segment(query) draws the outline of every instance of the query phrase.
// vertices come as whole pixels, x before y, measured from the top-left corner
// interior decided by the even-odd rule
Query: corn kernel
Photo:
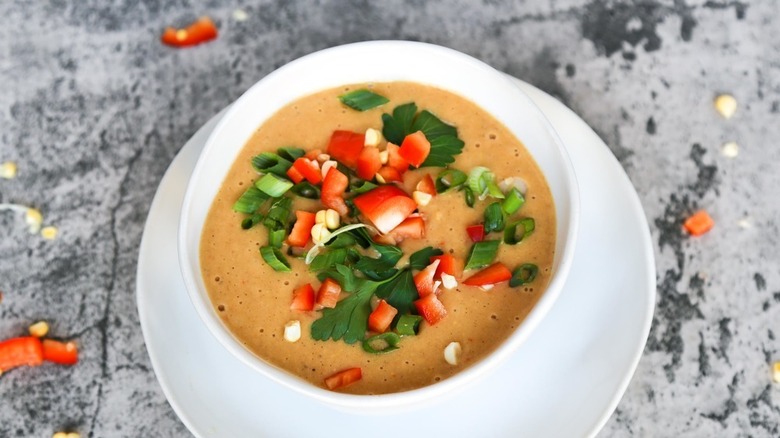
[[[284,339],[289,342],[297,342],[301,337],[301,328],[300,321],[296,320],[292,320],[285,324],[284,331]]]
[[[58,233],[58,229],[56,227],[52,226],[48,226],[41,229],[41,236],[45,239],[49,240],[53,240],[57,237]]]
[[[430,202],[433,196],[429,194],[421,191],[415,191],[411,194],[413,199],[417,204],[419,206],[427,206]]]
[[[52,435],[52,438],[67,438],[68,434],[64,432],[57,432]]]
[[[75,432],[71,432],[66,434],[66,438],[80,438],[80,434],[79,434]]]
[[[29,326],[28,330],[31,336],[37,337],[39,338],[43,337],[47,335],[49,331],[49,326],[47,322],[43,321],[38,322],[33,324]]]
[[[453,366],[458,364],[459,358],[461,354],[462,350],[461,346],[459,342],[451,342],[445,347],[444,352],[444,357],[446,362]]]
[[[246,21],[248,18],[248,13],[241,9],[235,9],[232,14],[235,21],[240,22]]]
[[[364,146],[370,147],[374,147],[378,146],[382,139],[382,134],[377,130],[372,128],[368,128],[365,133],[364,140]]]
[[[487,285],[478,286],[484,291],[488,291],[494,288],[494,285],[492,284],[485,284]]]
[[[386,149],[385,151],[381,151],[379,154],[381,164],[387,164],[389,160],[389,153]]]
[[[337,162],[332,160],[327,160],[322,164],[321,169],[322,178],[324,179],[327,175],[328,171],[332,168],[337,168]]]
[[[375,176],[376,180],[381,184],[385,184],[386,182],[386,181],[382,175],[378,173]]]
[[[779,383],[780,383],[780,361],[773,363],[773,378],[774,382]]]
[[[28,226],[28,231],[32,234],[36,234],[40,231],[42,220],[43,220],[41,212],[39,210],[32,208],[27,208],[25,215],[25,221]]]
[[[442,285],[444,288],[449,290],[454,289],[458,285],[457,281],[455,277],[446,273],[442,273],[441,275],[441,279]]]
[[[738,155],[739,151],[739,147],[737,143],[732,141],[725,143],[721,146],[721,154],[726,157],[730,158],[734,158]]]
[[[315,224],[322,224],[326,222],[326,210],[319,210],[315,215]]]
[[[328,229],[333,230],[339,227],[340,223],[340,217],[337,211],[332,209],[328,209],[325,213],[325,224]]]
[[[329,160],[331,159],[330,155],[326,154],[322,153],[324,154],[319,154],[317,157],[317,162],[321,163],[320,164],[324,163]]]
[[[330,231],[326,227],[325,223],[316,223],[312,228],[311,233],[312,239],[315,244],[318,244],[326,242],[330,236]]]
[[[727,94],[723,94],[716,97],[714,104],[716,109],[720,115],[726,119],[730,119],[735,113],[737,109],[738,104],[736,99],[731,95]]]
[[[5,162],[0,165],[0,178],[11,179],[15,177],[17,173],[17,166],[14,162]]]

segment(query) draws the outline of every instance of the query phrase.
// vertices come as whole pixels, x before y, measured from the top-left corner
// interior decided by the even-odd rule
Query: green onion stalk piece
[[[281,248],[283,243],[286,236],[286,233],[284,229],[278,229],[274,230],[269,230],[269,235],[268,237],[269,241],[269,245],[274,248]]]
[[[260,252],[262,257],[275,271],[282,272],[290,272],[291,268],[289,263],[279,249],[271,246],[265,246],[260,248]]]
[[[252,214],[256,212],[269,197],[267,194],[261,191],[256,186],[250,186],[238,199],[233,206],[233,210],[240,213]]]
[[[272,173],[268,173],[255,182],[255,185],[258,189],[271,197],[280,197],[292,187],[293,187],[293,183],[288,180],[283,179]]]
[[[253,227],[257,224],[261,222],[263,219],[263,215],[258,213],[254,214],[250,217],[244,219],[241,223],[241,228],[245,230],[247,230]]]
[[[493,202],[484,210],[484,230],[486,234],[495,231],[502,231],[505,225],[504,214],[502,210],[501,203],[497,202]]]
[[[474,243],[469,253],[465,269],[471,269],[480,268],[489,265],[496,257],[501,240],[486,240]]]
[[[303,149],[294,147],[282,147],[277,150],[277,154],[282,158],[290,162],[294,162],[296,159],[301,157],[305,155],[305,151]]]
[[[530,283],[535,279],[538,273],[538,269],[537,265],[529,263],[521,265],[515,269],[509,282],[509,287],[515,287]]]
[[[449,190],[458,188],[462,186],[466,183],[468,177],[464,172],[454,169],[446,169],[439,174],[435,180],[435,186],[437,193],[443,193]]]
[[[529,237],[533,232],[535,228],[535,222],[533,218],[526,218],[509,223],[504,230],[504,241],[506,244],[513,245],[517,244]],[[518,236],[518,227],[523,231]]]
[[[389,99],[366,89],[359,89],[338,96],[342,103],[349,107],[358,111],[365,111],[382,105],[390,101]]]
[[[399,349],[398,345],[401,339],[399,335],[393,332],[388,332],[380,334],[368,338],[363,341],[362,346],[363,350],[371,354],[384,354]]]
[[[281,157],[277,154],[270,152],[264,152],[252,158],[251,162],[254,169],[259,173],[270,174],[274,174],[281,177],[285,177],[287,172],[292,165],[293,162]]]
[[[525,203],[525,199],[518,189],[512,187],[507,193],[505,198],[502,204],[502,208],[504,212],[508,215],[512,215],[522,207]]]
[[[471,170],[466,183],[468,187],[473,193],[473,194],[483,200],[486,194],[488,189],[485,178],[482,177],[486,173],[490,174],[489,169],[481,166],[477,166]]]
[[[468,187],[464,187],[463,192],[464,190],[465,203],[466,201],[467,206],[473,208],[475,204],[475,196],[473,191]]]
[[[310,199],[320,199],[321,193],[319,187],[315,186],[310,183],[306,181],[301,182],[296,184],[291,187],[290,191],[295,194],[302,197]]]
[[[405,314],[405,315],[400,316],[396,324],[396,331],[399,335],[404,336],[413,336],[417,334],[419,326],[422,320],[422,316],[418,315]]]

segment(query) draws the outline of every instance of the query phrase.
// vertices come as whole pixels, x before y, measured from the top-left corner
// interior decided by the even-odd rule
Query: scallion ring
[[[506,244],[513,245],[519,243],[529,237],[533,232],[535,228],[535,222],[533,218],[525,218],[520,220],[512,222],[506,225],[504,232],[504,241]],[[518,227],[522,227],[522,233],[518,234]]]
[[[484,230],[486,234],[495,231],[503,231],[505,225],[504,214],[502,210],[501,203],[497,202],[493,202],[484,210]]]
[[[273,174],[283,177],[285,177],[287,172],[292,165],[292,162],[272,152],[264,152],[252,158],[251,162],[253,167],[258,173]]]
[[[475,202],[475,196],[473,191],[468,187],[464,187],[463,192],[464,190],[464,193],[465,201],[468,207],[472,207],[473,209]]]
[[[363,341],[362,346],[363,350],[371,354],[386,354],[399,348],[398,345],[401,339],[399,335],[393,332],[388,332],[380,334],[368,338]]]
[[[418,315],[405,314],[405,315],[400,316],[396,324],[396,331],[399,335],[404,336],[413,336],[417,334],[418,328],[422,320],[422,316]]]
[[[467,175],[463,172],[456,169],[446,169],[440,173],[435,180],[435,188],[438,193],[443,193],[449,190],[461,187],[467,180]]]
[[[315,186],[310,183],[306,181],[301,182],[291,187],[290,191],[294,193],[299,196],[310,199],[320,199],[321,193],[319,187]]]
[[[522,207],[525,203],[525,199],[517,188],[511,188],[507,193],[505,198],[502,204],[502,208],[504,212],[508,215],[512,215]]]
[[[290,181],[282,178],[272,173],[268,173],[255,182],[255,185],[259,190],[272,197],[279,197],[289,190],[294,184]]]
[[[536,264],[526,263],[521,265],[515,269],[509,282],[509,287],[516,287],[532,282],[538,274],[538,268]]]

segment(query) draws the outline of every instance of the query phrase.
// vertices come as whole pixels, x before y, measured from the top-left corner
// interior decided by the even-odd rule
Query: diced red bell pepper
[[[379,231],[383,233],[387,233],[393,229],[406,219],[417,207],[416,203],[402,190],[394,186],[388,185],[384,185],[376,188],[370,191],[355,197],[353,201],[355,205],[366,218],[370,220]]]
[[[382,166],[379,150],[375,147],[364,147],[359,156],[357,162],[357,176],[365,180],[372,180],[377,172]]]
[[[369,315],[368,326],[369,330],[379,333],[387,331],[398,311],[396,308],[389,304],[384,300],[381,299],[375,310]]]
[[[414,304],[418,312],[430,325],[434,325],[444,318],[448,314],[443,304],[438,298],[436,294],[429,294],[415,301]]]
[[[400,147],[392,143],[387,143],[386,150],[388,153],[388,160],[387,165],[396,169],[402,174],[407,171],[409,167],[409,163],[400,155],[399,151]]]
[[[480,271],[463,281],[464,284],[472,286],[482,286],[493,285],[511,279],[512,275],[511,271],[504,265],[500,262],[497,262]]]
[[[338,302],[338,299],[342,289],[340,285],[334,280],[327,277],[321,285],[317,293],[316,304],[322,307],[334,308]]]
[[[297,219],[287,239],[287,243],[292,247],[305,247],[309,240],[311,235],[311,230],[315,223],[316,215],[310,212],[299,210],[295,212]]]
[[[41,364],[43,360],[43,351],[42,344],[39,338],[29,336],[10,339],[0,342],[0,371],[6,371],[22,365],[37,366]]]
[[[176,29],[172,27],[167,27],[164,32],[161,38],[162,43],[170,46],[179,47],[185,47],[192,46],[214,39],[218,36],[218,31],[212,20],[207,17],[201,17],[185,29]]]
[[[347,215],[349,211],[343,196],[348,186],[349,182],[348,177],[335,168],[332,168],[327,174],[323,181],[321,193],[321,202],[328,208],[334,209],[342,216]]]
[[[434,278],[437,269],[440,264],[440,260],[435,260],[421,271],[414,275],[414,282],[420,297],[424,297],[428,295],[436,293]]]
[[[485,233],[483,224],[479,224],[477,225],[471,225],[466,228],[467,233],[472,241],[476,243],[484,240]]]
[[[61,342],[49,339],[45,339],[42,341],[43,359],[47,361],[64,365],[75,365],[78,361],[78,348],[74,342]]]
[[[316,160],[311,160],[304,157],[299,157],[293,164],[292,168],[295,168],[309,183],[314,184],[318,184],[322,181],[322,177],[320,169],[318,164]]]
[[[321,155],[323,150],[319,149],[313,149],[308,151],[304,154],[304,158],[311,160],[317,161],[320,154]]]
[[[337,389],[349,385],[362,379],[362,369],[358,367],[340,371],[324,379],[326,387],[331,390]]]
[[[418,167],[423,163],[430,153],[431,145],[427,138],[425,136],[422,131],[418,131],[407,135],[400,146],[399,153],[407,162],[413,166]]]
[[[377,171],[377,175],[382,177],[385,183],[398,182],[402,182],[402,176],[400,172],[396,169],[392,167],[388,166],[383,166]]]
[[[315,296],[315,292],[311,284],[307,283],[294,291],[292,302],[290,308],[291,310],[306,311],[310,311],[314,309]]]
[[[437,193],[435,188],[435,184],[432,177],[428,173],[418,182],[416,186],[416,190],[426,193],[432,196],[436,196]]]
[[[392,237],[397,242],[406,238],[419,239],[423,238],[425,234],[425,220],[420,216],[410,216],[389,232],[388,235]]]
[[[299,171],[293,166],[291,166],[287,171],[286,173],[289,178],[295,183],[299,183],[305,179],[303,174]]]
[[[462,273],[462,267],[457,259],[453,255],[449,254],[445,254],[437,256],[433,256],[429,259],[432,262],[439,259],[440,263],[436,271],[435,278],[441,278],[441,274],[444,273],[455,277],[459,277]]]
[[[327,153],[334,159],[351,168],[355,168],[357,164],[358,158],[364,146],[364,134],[341,130],[333,131],[327,150]]]

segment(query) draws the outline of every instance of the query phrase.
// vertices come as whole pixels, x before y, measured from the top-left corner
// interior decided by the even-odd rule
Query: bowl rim
[[[506,75],[480,60],[455,50],[433,44],[407,41],[388,41],[380,40],[341,45],[314,52],[287,63],[256,82],[232,104],[208,138],[200,154],[187,186],[182,205],[182,211],[178,232],[178,255],[183,278],[187,293],[199,317],[209,331],[228,352],[252,369],[289,388],[335,407],[361,411],[406,406],[429,400],[476,382],[478,378],[505,361],[533,332],[552,307],[562,290],[571,267],[579,229],[580,206],[579,193],[573,166],[565,147],[549,121],[528,96]],[[491,353],[448,378],[427,386],[402,392],[374,395],[348,394],[324,389],[267,362],[242,346],[216,314],[207,293],[199,287],[195,277],[202,274],[193,268],[188,257],[190,248],[199,253],[199,247],[193,248],[189,245],[187,232],[192,222],[189,208],[196,196],[195,184],[207,163],[207,158],[231,120],[246,110],[245,106],[270,83],[292,70],[353,51],[390,50],[421,50],[433,56],[452,58],[491,75],[512,94],[514,104],[524,106],[535,115],[535,123],[539,123],[555,149],[555,155],[561,168],[569,215],[565,222],[556,216],[556,227],[565,226],[562,251],[556,251],[557,268],[541,297],[514,331]],[[255,128],[264,122],[264,118],[257,121]],[[234,148],[239,152],[245,143]],[[317,89],[324,90],[331,87],[325,85]],[[279,111],[280,106],[272,109]]]

